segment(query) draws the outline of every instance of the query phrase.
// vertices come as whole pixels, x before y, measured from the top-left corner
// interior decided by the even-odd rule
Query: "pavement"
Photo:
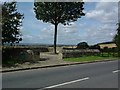
[[[28,90],[31,88],[33,90],[43,90],[51,88],[107,88],[117,88],[119,87],[118,82],[120,78],[118,78],[118,72],[120,71],[118,67],[118,60],[113,61],[103,62],[92,63],[72,65],[70,66],[57,67],[49,68],[36,69],[32,70],[20,71],[12,72],[2,73],[2,87],[5,88],[22,88],[26,90],[26,88],[30,88]],[[111,89],[114,90],[116,89]]]
[[[87,62],[72,62],[64,61],[62,58],[62,54],[61,53],[57,54],[54,54],[50,52],[48,53],[41,53],[40,56],[41,60],[40,61],[36,61],[36,63],[33,63],[27,62],[23,64],[17,64],[16,66],[12,67],[4,67],[0,69],[0,71],[4,72],[2,73],[7,72],[19,71],[24,70],[37,69],[44,68],[54,67],[63,66],[73,65],[80,64],[90,63],[97,62],[102,62],[111,61],[109,58],[107,61],[107,59],[103,61],[99,60]]]

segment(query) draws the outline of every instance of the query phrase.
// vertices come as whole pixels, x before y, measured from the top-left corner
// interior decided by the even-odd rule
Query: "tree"
[[[117,34],[115,36],[113,42],[114,40],[118,48],[118,55],[120,58],[120,22],[118,23]]]
[[[85,49],[89,48],[89,45],[85,42],[81,42],[77,44],[77,48],[80,49]]]
[[[72,22],[77,21],[78,18],[82,18],[80,17],[86,15],[83,12],[83,8],[84,10],[83,5],[85,3],[81,2],[34,2],[34,8],[36,15],[36,17],[38,20],[42,20],[44,22],[48,22],[54,25],[55,26],[54,41],[54,53],[56,53],[56,49],[57,35],[57,27],[59,23],[63,24],[64,25],[69,25],[69,22]]]
[[[2,32],[2,7],[1,9],[2,5],[0,3],[0,32]],[[2,44],[2,33],[0,33],[0,44]]]
[[[17,10],[16,6],[16,2],[4,2],[4,4],[2,6],[2,43],[3,45],[7,43],[7,44],[11,44],[12,45],[14,43],[20,43],[18,42],[22,40],[20,30],[20,26],[22,25],[22,21],[24,17],[23,18],[23,14],[20,14]]]
[[[100,47],[97,43],[96,45],[89,46],[89,49],[99,49],[100,51]]]

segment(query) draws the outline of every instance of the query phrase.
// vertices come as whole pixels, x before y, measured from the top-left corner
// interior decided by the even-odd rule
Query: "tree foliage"
[[[81,17],[81,15],[84,15],[83,11],[82,13],[83,7],[83,1],[82,3],[80,2],[76,3],[78,2],[43,2],[45,3],[41,2],[35,2],[34,5],[36,7],[34,7],[36,15],[36,18],[40,20],[43,20],[43,22],[49,22],[53,24],[58,24],[60,23],[65,25],[72,21],[76,21],[77,19]]]
[[[0,36],[0,44],[2,44],[2,4],[0,4],[0,33],[1,31]]]
[[[120,21],[118,24],[117,33],[114,38],[114,40],[118,48],[118,55],[120,58]]]
[[[2,4],[0,4],[0,27],[2,24]]]
[[[89,44],[88,46],[87,42],[81,42],[77,44],[77,48],[80,49],[85,49],[89,48]]]
[[[34,4],[34,8],[36,15],[36,17],[38,20],[42,20],[43,22],[47,22],[52,24],[55,25],[55,29],[54,40],[54,51],[56,54],[56,50],[57,34],[57,27],[59,23],[63,24],[64,25],[69,25],[69,22],[72,22],[77,21],[78,18],[82,18],[80,17],[86,15],[83,12],[83,8],[84,10],[83,5],[85,3],[81,2],[35,2]]]
[[[22,25],[23,15],[17,11],[16,2],[5,2],[2,6],[2,43],[3,45],[7,43],[11,44],[16,43],[20,43],[18,42],[22,40],[20,30],[20,26]]]
[[[89,49],[99,49],[100,51],[100,47],[97,43],[96,45],[89,46]]]
[[[118,49],[118,55],[120,58],[120,23],[118,23],[117,33],[113,39],[113,40],[116,44]]]

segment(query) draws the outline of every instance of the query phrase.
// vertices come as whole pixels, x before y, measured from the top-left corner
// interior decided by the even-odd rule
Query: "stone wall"
[[[17,48],[19,47],[16,48],[14,47],[3,47],[2,50],[2,62],[4,63],[12,61],[19,62],[23,63],[24,62],[36,60],[39,60],[40,58],[40,52],[49,52],[48,48],[46,47],[34,48],[30,47],[32,48],[27,47],[23,48],[25,47],[20,48],[22,47]]]
[[[96,55],[100,54],[100,51],[97,49],[72,49],[74,50],[70,49],[63,49],[62,52],[63,56],[62,54],[63,58],[79,57],[84,56],[84,55],[88,56],[92,55]]]

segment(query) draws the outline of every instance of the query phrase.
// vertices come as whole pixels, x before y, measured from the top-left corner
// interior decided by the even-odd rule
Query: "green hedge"
[[[13,47],[2,47],[2,61],[3,67],[5,65],[9,66],[10,64],[10,66],[15,64],[16,63],[23,63],[29,61],[27,62],[31,62],[32,60],[32,62],[39,59],[40,58],[39,54],[40,56],[40,52],[48,52],[49,51],[48,48],[44,47],[37,48],[33,47],[15,47],[11,46]],[[32,52],[32,54],[28,53],[27,50],[31,50]]]
[[[26,50],[22,48],[11,48],[5,47],[7,48],[2,48],[2,63],[3,65],[6,64],[10,65],[18,62],[20,63],[24,62],[22,60],[20,61],[21,60],[17,57],[21,55],[21,52],[24,52]]]

